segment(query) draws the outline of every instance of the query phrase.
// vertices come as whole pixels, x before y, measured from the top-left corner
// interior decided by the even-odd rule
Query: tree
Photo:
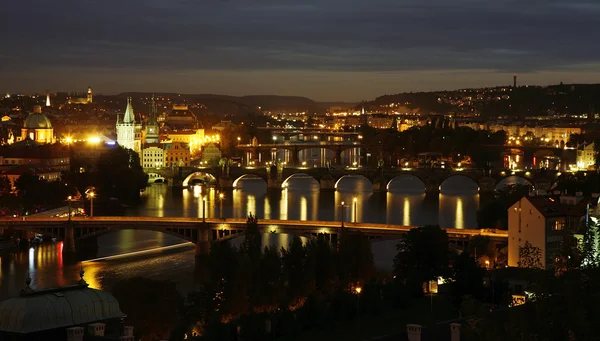
[[[562,273],[569,270],[577,269],[581,266],[583,259],[583,255],[582,250],[579,245],[577,238],[572,235],[568,230],[563,230],[564,234],[561,241],[560,246],[559,253],[555,259],[555,264],[557,273]]]
[[[407,232],[397,246],[397,254],[394,260],[394,272],[397,277],[414,283],[420,285],[427,281],[437,279],[437,277],[447,275],[449,262],[448,236],[445,230],[436,225],[429,225],[424,227],[414,228]]]
[[[168,339],[171,331],[177,324],[184,301],[175,284],[168,281],[160,281],[138,277],[123,280],[115,284],[111,292],[119,302],[121,310],[127,312],[127,319],[136,329],[136,334],[142,340],[153,340]]]
[[[518,266],[525,268],[542,268],[541,256],[542,254],[541,249],[532,245],[529,241],[525,241],[524,246],[519,246],[519,257]]]
[[[342,233],[339,246],[339,259],[341,260],[338,265],[341,280],[343,285],[362,285],[370,279],[374,275],[375,271],[374,261],[370,242],[363,233],[352,234]]]
[[[476,235],[472,237],[469,242],[468,251],[477,261],[482,262],[489,261],[490,267],[494,267],[496,260],[498,252],[495,244],[489,236]]]
[[[582,255],[583,259],[583,266],[588,267],[594,267],[598,266],[598,228],[597,223],[593,220],[589,218],[589,222],[584,226],[585,230],[583,245]]]
[[[101,156],[98,162],[97,168],[91,181],[87,186],[93,186],[97,188],[99,196],[107,199],[112,197],[117,198],[124,202],[131,203],[137,203],[140,199],[140,191],[146,187],[148,177],[144,172],[139,160],[139,155],[131,149],[126,149],[119,146],[112,149]]]
[[[461,307],[463,300],[466,295],[479,299],[483,296],[483,278],[485,271],[468,252],[464,252],[459,255],[455,256],[452,266],[452,280],[450,284],[450,290],[457,308]]]
[[[286,288],[286,294],[287,306],[293,310],[303,305],[306,297],[313,287],[312,276],[306,269],[307,254],[301,240],[296,236],[295,236],[287,249],[283,248],[281,249],[283,268],[284,284]]]

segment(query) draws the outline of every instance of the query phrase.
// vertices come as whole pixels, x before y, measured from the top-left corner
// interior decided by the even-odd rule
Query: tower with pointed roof
[[[139,139],[136,139],[136,129],[139,125],[135,121],[135,117],[134,112],[132,107],[131,98],[127,98],[127,106],[122,120],[121,121],[118,114],[117,117],[116,129],[117,139],[117,143],[121,146],[139,152],[140,148],[140,143]]]
[[[160,143],[159,131],[159,127],[157,119],[157,106],[153,95],[151,102],[148,121],[147,121],[145,129],[145,143]]]

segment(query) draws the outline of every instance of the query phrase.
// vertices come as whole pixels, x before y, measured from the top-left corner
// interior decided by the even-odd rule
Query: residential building
[[[595,168],[596,160],[595,145],[593,142],[588,144],[583,144],[577,148],[577,153],[576,160],[577,168],[582,169],[586,169]]]
[[[238,126],[230,121],[221,121],[221,122],[211,127],[213,128],[210,128],[214,131],[222,132],[223,131],[226,129],[236,129],[237,127]]]
[[[189,167],[190,163],[191,156],[190,151],[188,145],[178,142],[174,142],[176,143],[166,144],[164,153],[165,157],[164,166],[167,167]]]
[[[165,152],[162,144],[157,143],[155,144],[145,144],[142,152],[141,163],[143,168],[159,168],[165,166]]]
[[[62,170],[69,170],[70,164],[70,155],[68,147],[59,145],[40,145],[30,140],[26,140],[9,146],[0,147],[0,170],[6,170],[21,165],[25,165],[56,168]]]
[[[508,209],[508,266],[518,266],[520,259],[519,249],[527,242],[541,250],[540,260],[543,268],[553,267],[558,254],[563,236],[567,233],[574,235],[578,235],[587,211],[590,199],[582,196],[524,196]]]
[[[26,174],[30,174],[38,177],[39,179],[47,181],[57,181],[61,180],[61,176],[62,172],[61,169],[54,167],[38,167],[30,165],[23,164],[9,169],[3,172],[2,171],[2,176],[6,176],[6,178],[10,181],[11,187],[14,191],[15,187],[15,182],[21,175]]]

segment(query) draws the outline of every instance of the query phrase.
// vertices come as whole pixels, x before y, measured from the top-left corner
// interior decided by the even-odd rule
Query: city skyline
[[[26,3],[12,2],[5,7],[6,19],[0,26],[7,33],[4,43],[11,48],[0,53],[0,91],[42,92],[46,89],[70,91],[92,86],[97,93],[112,94],[129,91],[251,95],[260,94],[305,96],[318,101],[358,101],[392,93],[467,88],[512,84],[512,74],[518,74],[520,84],[594,83],[599,79],[598,47],[594,42],[594,19],[600,12],[600,6],[591,1],[566,2],[550,1],[522,4],[511,1],[476,3],[465,0],[456,1],[450,6],[438,0],[424,2],[379,0],[366,3],[342,3],[338,0],[306,1],[301,4],[269,0],[251,4],[236,0],[214,3],[140,1],[89,3],[65,1],[48,6],[46,1],[33,0]],[[23,18],[28,18],[28,25],[22,25]]]

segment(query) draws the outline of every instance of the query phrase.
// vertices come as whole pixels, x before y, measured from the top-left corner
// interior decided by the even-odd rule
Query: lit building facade
[[[68,104],[92,104],[93,102],[93,95],[92,88],[88,87],[87,93],[86,97],[69,97],[68,100]]]
[[[41,111],[41,106],[37,105],[33,108],[33,113],[29,114],[25,120],[21,132],[21,137],[16,140],[21,141],[28,139],[40,144],[55,143],[54,130],[50,121]]]
[[[165,155],[164,164],[165,167],[189,167],[190,163],[191,154],[190,153],[189,146],[183,143],[177,142],[165,145],[165,148],[164,157]]]
[[[576,162],[578,169],[595,169],[596,160],[595,145],[593,142],[588,144],[584,144],[580,146],[577,150]]]
[[[543,268],[553,267],[559,252],[564,232],[577,236],[582,220],[585,219],[589,200],[580,196],[525,196],[508,208],[508,265],[514,267],[519,266],[520,256],[520,249],[527,242],[541,250],[540,261]]]
[[[127,103],[127,107],[123,117],[122,122],[117,115],[116,129],[117,137],[117,143],[124,148],[131,149],[139,153],[141,149],[141,125],[135,123],[135,117],[131,102],[131,98],[128,98]]]
[[[162,149],[162,144],[146,144],[142,152],[141,162],[143,168],[159,168],[164,166],[165,162],[165,152],[163,148]]]
[[[202,157],[201,161],[203,162],[207,162],[221,159],[222,154],[220,150],[215,144],[211,143],[212,144],[208,144],[203,150],[202,153]]]

